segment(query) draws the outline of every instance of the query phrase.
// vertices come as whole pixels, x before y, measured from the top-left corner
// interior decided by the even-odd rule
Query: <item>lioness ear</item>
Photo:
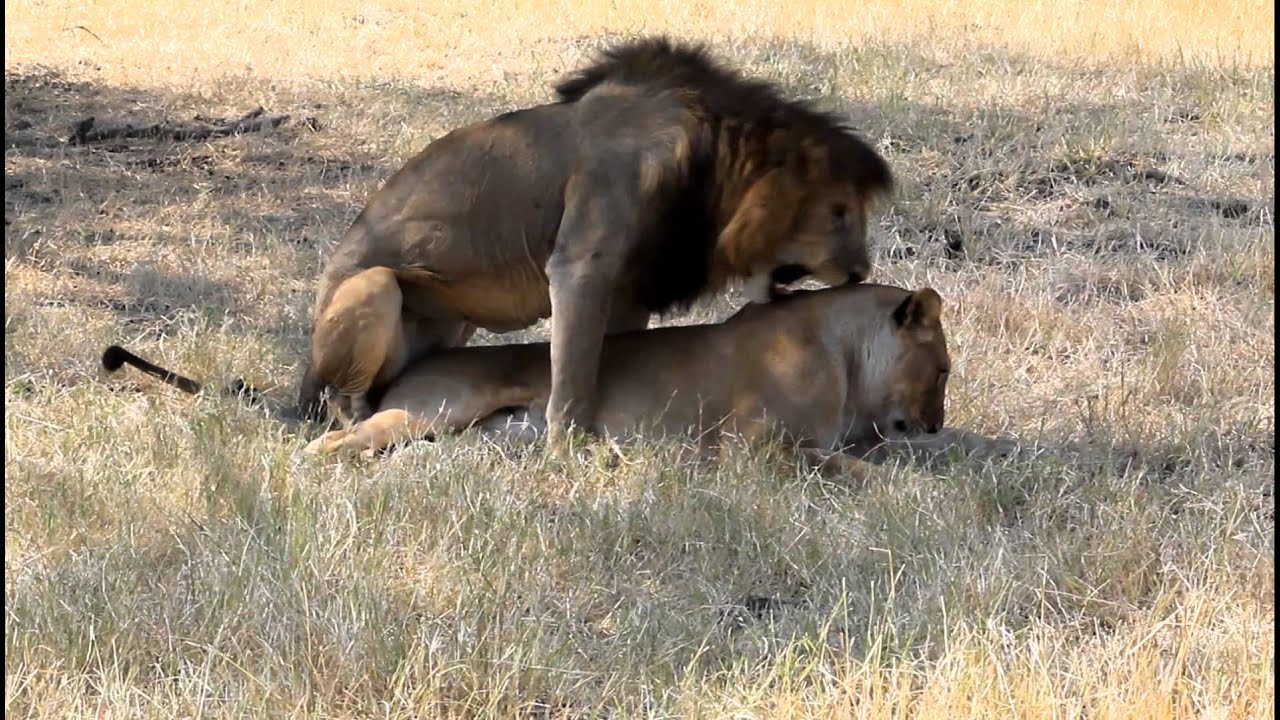
[[[940,296],[934,289],[926,287],[911,294],[893,311],[893,318],[899,327],[924,327],[939,324],[942,308],[942,301]]]
[[[732,217],[720,234],[718,244],[732,272],[739,274],[749,274],[761,260],[771,260],[777,249],[788,240],[797,216],[802,195],[799,186],[786,168],[774,168],[750,186],[738,204]]]

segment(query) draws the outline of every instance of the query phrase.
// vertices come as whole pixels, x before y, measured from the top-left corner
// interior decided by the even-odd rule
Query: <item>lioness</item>
[[[895,287],[863,284],[800,292],[767,305],[749,305],[723,323],[658,328],[607,336],[602,345],[599,404],[593,432],[615,438],[638,432],[693,433],[710,449],[727,433],[753,442],[777,433],[797,449],[819,457],[858,441],[939,431],[943,426],[945,391],[950,365],[938,294],[928,287],[914,292]],[[350,451],[372,453],[398,443],[501,420],[514,409],[537,420],[552,396],[550,351],[547,343],[456,348],[444,350],[417,361],[386,387],[372,416],[350,428],[331,431],[309,443],[307,452]]]
[[[438,137],[390,178],[371,198],[334,250],[319,280],[312,318],[310,363],[300,384],[299,405],[307,417],[319,417],[324,390],[336,389],[351,423],[367,419],[372,411],[366,394],[394,382],[402,370],[435,350],[465,344],[478,326],[500,334],[552,318],[546,415],[552,440],[571,425],[596,428],[596,384],[604,334],[646,328],[651,313],[669,311],[740,281],[753,301],[767,301],[778,273],[814,277],[829,285],[863,281],[871,270],[865,240],[872,201],[892,191],[891,169],[875,150],[832,116],[784,98],[770,85],[746,80],[712,61],[702,49],[650,38],[616,47],[556,87],[559,101],[507,113]]]

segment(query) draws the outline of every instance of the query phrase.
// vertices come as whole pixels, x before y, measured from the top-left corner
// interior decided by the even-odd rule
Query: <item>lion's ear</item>
[[[719,236],[719,246],[734,273],[747,274],[763,259],[771,259],[776,252],[789,238],[799,211],[802,194],[799,185],[786,168],[775,168],[751,185],[737,205],[736,211]]]
[[[899,327],[928,327],[935,326],[939,323],[942,310],[942,300],[939,294],[931,288],[926,287],[911,294],[893,311],[893,318]]]

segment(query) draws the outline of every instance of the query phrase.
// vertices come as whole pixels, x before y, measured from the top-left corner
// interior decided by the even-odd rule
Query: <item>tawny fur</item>
[[[756,302],[769,298],[773,272],[798,267],[828,284],[862,281],[870,271],[866,237],[869,207],[892,189],[892,175],[882,156],[833,117],[781,96],[769,84],[748,81],[711,60],[701,49],[646,39],[616,47],[557,87],[560,101],[512,112],[458,129],[432,142],[377,190],[334,250],[319,281],[312,319],[311,359],[300,390],[300,406],[313,415],[325,387],[343,396],[351,422],[368,416],[367,393],[392,381],[402,369],[434,351],[466,343],[477,326],[502,334],[551,317],[549,424],[553,434],[571,425],[594,428],[600,346],[605,333],[646,328],[651,314],[675,309],[741,280]],[[371,286],[379,303],[365,302]],[[381,294],[392,283],[400,292]]]
[[[792,447],[824,456],[870,440],[937,432],[943,426],[945,391],[950,365],[938,294],[928,287],[915,292],[882,285],[860,284],[798,293],[767,305],[749,305],[723,323],[660,328],[607,336],[601,354],[599,400],[593,432],[616,439],[641,433],[697,437],[707,450],[717,447],[725,436],[754,441],[780,437]],[[543,417],[551,392],[550,347],[545,343],[454,348],[417,361],[389,384],[373,416],[349,428],[329,432],[307,445],[308,453],[373,453],[393,445],[481,425],[497,426],[513,409],[537,421]]]

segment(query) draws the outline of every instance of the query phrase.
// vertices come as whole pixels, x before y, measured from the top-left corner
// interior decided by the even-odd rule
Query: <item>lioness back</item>
[[[615,435],[633,432],[645,425],[664,433],[704,432],[723,423],[726,431],[750,435],[779,431],[827,446],[858,435],[933,432],[942,426],[946,378],[951,363],[940,317],[940,299],[931,288],[915,292],[892,286],[863,284],[800,293],[767,305],[750,305],[720,324],[662,328],[608,337],[602,352],[598,414],[602,428]]]
[[[928,288],[913,292],[885,286],[859,285],[803,293],[770,305],[746,308],[722,323],[657,329],[608,336],[602,348],[597,432],[620,438],[638,433],[696,436],[702,446],[717,445],[725,433],[755,440],[777,433],[794,445],[821,453],[896,435],[935,433],[943,426],[946,382],[950,367],[938,293]],[[333,449],[374,450],[401,439],[428,437],[477,425],[503,435],[504,416],[544,419],[551,388],[551,347],[545,343],[445,349],[419,361],[389,385],[375,415],[350,430],[330,432],[307,447],[323,453]]]

